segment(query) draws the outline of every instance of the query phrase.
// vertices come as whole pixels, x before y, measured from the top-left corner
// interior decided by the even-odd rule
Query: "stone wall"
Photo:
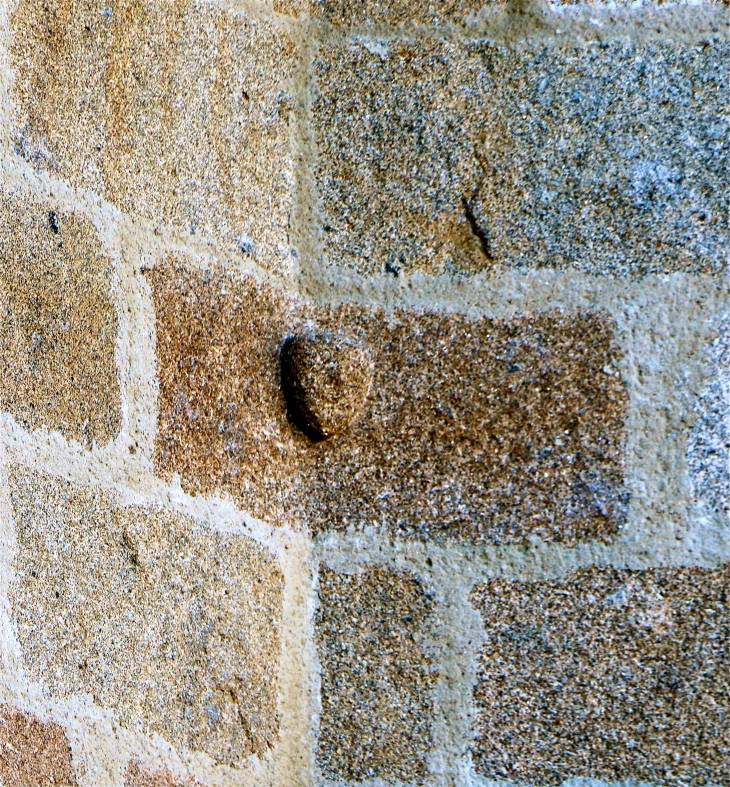
[[[635,784],[730,787],[730,10],[723,2],[564,2],[453,0],[9,0],[0,13],[0,779],[7,787],[467,787]]]

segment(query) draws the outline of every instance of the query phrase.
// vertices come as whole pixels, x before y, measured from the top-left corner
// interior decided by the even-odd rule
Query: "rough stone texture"
[[[132,758],[129,763],[125,776],[124,787],[203,787],[198,780],[186,775],[176,775],[166,768],[155,769],[147,767],[137,759]]]
[[[155,296],[160,384],[160,413],[155,461],[162,474],[180,473],[184,489],[198,493],[226,490],[255,514],[275,522],[305,520],[315,531],[381,524],[402,535],[504,543],[523,541],[528,535],[569,543],[591,538],[610,540],[626,517],[626,494],[623,484],[624,416],[629,399],[615,366],[620,354],[613,341],[613,322],[602,313],[564,314],[556,311],[495,320],[399,310],[391,314],[351,304],[332,311],[288,297],[250,279],[163,266],[149,273]],[[279,378],[278,351],[287,334],[297,334],[304,325],[345,332],[369,350],[374,362],[374,379],[363,411],[344,433],[324,442],[312,443],[288,421]]]
[[[373,566],[353,575],[342,575],[325,568],[321,569],[319,579],[319,605],[316,623],[317,646],[321,665],[321,694],[322,702],[317,761],[324,774],[330,778],[360,780],[374,777],[412,781],[425,774],[425,758],[430,746],[431,712],[431,692],[437,676],[421,643],[432,602],[417,579],[407,573],[397,573]]]
[[[2,705],[0,709],[0,784],[9,787],[76,787],[77,783],[72,767],[70,747],[62,727],[52,722],[45,722],[12,706]]]
[[[378,23],[395,24],[411,23],[436,25],[447,22],[460,22],[477,13],[485,6],[505,5],[499,0],[433,0],[429,2],[414,2],[414,0],[365,0],[365,2],[353,2],[349,0],[274,0],[274,11],[294,16],[299,16],[304,13],[312,17],[325,20],[334,25],[358,25]]]
[[[727,510],[730,506],[730,324],[726,321],[709,350],[710,382],[701,393],[696,404],[697,418],[687,437],[687,460],[696,495],[716,510]]]
[[[290,417],[300,428],[314,440],[325,439],[344,431],[362,410],[371,386],[373,373],[372,361],[366,348],[343,335],[321,333],[309,336],[303,335],[292,337],[284,343],[281,353],[282,384]]]
[[[504,9],[509,6],[520,9],[530,5],[540,7],[538,3],[512,2],[505,0],[430,0],[426,3],[414,0],[318,0],[274,0],[274,11],[296,17],[305,14],[316,19],[321,19],[333,25],[363,26],[368,25],[440,25],[450,23],[458,24],[475,20],[483,9]],[[543,5],[582,5],[582,0],[554,0]],[[642,4],[651,8],[663,4],[665,0],[642,0]],[[727,0],[702,0],[701,5],[727,5]],[[609,0],[591,0],[590,6],[609,6]],[[618,4],[638,4],[628,0],[617,0]]]
[[[553,311],[504,319],[471,320],[462,316],[399,311],[388,317],[374,310],[345,305],[332,316],[373,350],[375,373],[367,409],[345,434],[309,448],[304,461],[306,516],[314,530],[381,524],[397,534],[499,543],[519,542],[531,535],[572,544],[592,537],[609,541],[625,519],[627,496],[623,483],[624,417],[629,397],[614,366],[621,354],[613,342],[613,324],[605,314],[586,312],[567,314]]]
[[[14,71],[14,100],[17,107],[16,151],[39,169],[45,169],[77,186],[93,189],[126,212],[177,225],[186,231],[220,237],[267,267],[286,273],[294,263],[287,233],[292,186],[289,120],[289,84],[296,57],[294,41],[281,27],[199,0],[175,0],[163,3],[116,0],[101,5],[90,0],[33,0],[18,4],[12,18],[11,60]]]
[[[111,297],[112,262],[103,254],[94,226],[77,215],[61,213],[20,193],[1,193],[0,201],[0,408],[10,412],[20,424],[31,430],[43,426],[86,444],[107,442],[118,434],[121,419],[115,350],[118,326],[116,313]]]
[[[730,211],[727,190],[730,155],[730,121],[724,109],[730,99],[729,42],[717,40],[698,46],[610,42],[580,48],[521,44],[506,48],[475,39],[460,45],[442,40],[383,40],[358,37],[343,45],[321,44],[313,67],[315,90],[313,116],[318,152],[316,177],[322,213],[324,250],[328,261],[364,272],[425,270],[470,272],[500,265],[569,268],[600,274],[629,275],[677,271],[713,273],[724,269],[730,233]]]
[[[249,278],[238,278],[222,273],[188,271],[173,260],[148,272],[155,303],[159,391],[159,411],[155,462],[159,474],[180,473],[185,488],[192,493],[208,493],[216,489],[227,491],[256,516],[280,521],[292,483],[293,439],[280,382],[279,359],[280,345],[296,321],[299,305],[294,299]]]
[[[486,632],[474,696],[477,706],[474,752],[477,768],[486,777],[511,779],[527,785],[559,785],[564,779],[580,777],[661,784],[730,784],[730,654],[726,646],[730,636],[730,567],[714,571],[696,568],[635,571],[593,568],[578,571],[561,581],[524,583],[493,579],[477,587],[471,599],[482,613]]]
[[[251,753],[264,754],[277,736],[276,694],[278,686],[282,577],[274,558],[263,547],[244,537],[216,534],[191,519],[157,508],[115,506],[106,493],[96,489],[86,489],[21,468],[12,469],[11,496],[19,545],[11,596],[14,620],[27,669],[32,678],[43,683],[50,696],[62,698],[78,692],[90,693],[99,705],[116,710],[122,723],[158,733],[174,744],[204,751],[221,763],[238,764]]]

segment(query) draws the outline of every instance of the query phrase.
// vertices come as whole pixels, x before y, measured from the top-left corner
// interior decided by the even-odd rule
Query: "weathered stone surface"
[[[160,376],[160,408],[156,460],[160,473],[180,473],[184,488],[199,494],[227,490],[248,509],[272,522],[305,520],[314,531],[380,524],[401,535],[506,543],[536,535],[548,541],[611,540],[625,518],[624,457],[624,418],[628,397],[615,366],[620,354],[613,341],[613,323],[605,314],[592,312],[527,314],[507,319],[470,319],[457,315],[400,311],[389,313],[352,304],[331,310],[291,298],[249,279],[163,266],[150,273],[157,312],[157,335]],[[363,411],[344,433],[314,444],[289,422],[279,380],[278,349],[285,338],[313,325],[320,331],[343,332],[367,347],[373,362],[373,381]]]
[[[166,768],[153,768],[147,767],[137,759],[133,758],[129,763],[125,776],[124,787],[202,787],[199,781],[187,775],[176,775]]]
[[[436,25],[447,22],[460,22],[480,11],[484,6],[505,5],[499,0],[440,0],[431,0],[427,2],[414,2],[414,0],[390,0],[386,2],[377,0],[369,0],[354,2],[350,0],[274,0],[274,8],[277,12],[299,17],[303,12],[312,17],[322,19],[334,25],[352,25],[356,26],[375,23],[400,24],[407,23]]]
[[[342,334],[320,333],[321,334],[293,336],[285,341],[281,353],[282,383],[290,416],[299,427],[314,440],[325,439],[344,431],[362,410],[372,382],[372,361],[365,347]]]
[[[317,645],[321,666],[321,713],[317,761],[324,774],[330,778],[360,780],[371,778],[396,779],[411,782],[424,774],[426,755],[430,747],[432,691],[437,677],[421,642],[433,604],[418,580],[406,572],[398,573],[372,566],[354,575],[342,575],[323,568],[319,577],[319,605],[316,624]]]
[[[287,234],[292,188],[289,112],[289,82],[296,58],[294,41],[281,27],[201,0],[154,3],[119,0],[100,5],[92,0],[35,0],[18,5],[12,17],[11,61],[14,72],[13,96],[17,109],[16,151],[33,164],[67,180],[76,186],[93,189],[127,212],[176,225],[190,232],[220,237],[267,267],[286,273],[294,263]]]
[[[112,262],[104,255],[93,224],[76,215],[61,213],[20,193],[0,193],[0,409],[9,411],[21,425],[31,430],[43,426],[86,444],[104,444],[117,435],[121,423],[120,400],[115,353],[118,323],[111,295]]]
[[[726,321],[721,327],[719,335],[708,349],[709,382],[701,392],[695,405],[696,419],[687,436],[687,461],[696,497],[714,509],[720,511],[730,509],[730,324]]]
[[[295,299],[248,278],[237,278],[221,273],[189,271],[173,260],[148,272],[155,303],[159,391],[159,410],[155,462],[159,474],[179,473],[187,490],[194,493],[208,493],[215,490],[227,491],[256,516],[280,522],[293,480],[293,439],[280,382],[279,355],[281,344],[297,321],[300,305]]]
[[[474,756],[477,769],[488,778],[510,779],[525,785],[557,785],[566,779],[578,777],[659,784],[730,785],[730,655],[726,646],[730,635],[730,568],[714,571],[696,568],[635,571],[594,568],[578,571],[561,581],[524,583],[493,579],[477,587],[471,598],[482,614],[486,631],[474,696],[477,705]]]
[[[235,765],[252,753],[264,754],[277,736],[276,698],[279,660],[282,576],[274,558],[265,548],[242,536],[221,535],[188,518],[159,508],[117,506],[103,490],[87,489],[16,466],[11,472],[11,498],[19,543],[11,592],[13,616],[28,673],[59,699],[80,692],[92,694],[98,705],[116,710],[122,723],[158,733],[174,744],[206,752],[219,762]]]
[[[405,26],[412,25],[430,25],[437,26],[448,23],[457,24],[475,20],[483,9],[524,8],[530,6],[540,8],[541,3],[510,2],[503,0],[429,0],[423,3],[416,0],[274,0],[274,8],[277,12],[297,17],[305,14],[316,19],[322,19],[331,24],[340,26],[391,25]],[[630,4],[633,0],[617,0],[613,4],[606,0],[591,0],[590,5],[601,6]],[[580,0],[551,0],[547,5],[586,5]],[[728,5],[726,0],[702,0],[701,6]],[[641,4],[650,8],[663,5],[662,0],[642,0]]]
[[[444,40],[383,40],[358,37],[343,45],[321,45],[314,66],[313,120],[319,153],[316,177],[322,208],[326,259],[365,273],[414,270],[471,272],[499,265],[570,268],[598,274],[629,275],[677,271],[713,273],[725,268],[730,232],[728,188],[730,169],[730,122],[724,109],[730,99],[730,76],[726,67],[730,43],[716,39],[701,46],[616,42],[576,47],[519,44],[509,48],[474,39],[461,46]]]
[[[310,527],[316,530],[381,525],[400,535],[498,543],[521,542],[531,535],[572,544],[587,539],[611,540],[625,518],[627,497],[624,485],[624,417],[629,397],[615,368],[620,352],[613,341],[613,323],[603,312],[526,314],[506,319],[469,319],[463,316],[400,311],[388,315],[350,304],[331,316],[372,350],[375,370],[368,407],[344,434],[309,448],[304,458],[304,506]]]
[[[0,783],[9,787],[76,787],[77,783],[72,767],[70,746],[62,727],[52,722],[45,722],[12,706],[2,705],[0,709]]]

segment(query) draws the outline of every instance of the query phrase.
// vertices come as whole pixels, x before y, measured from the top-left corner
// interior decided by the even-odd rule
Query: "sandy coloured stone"
[[[301,300],[246,277],[190,270],[168,263],[149,272],[156,306],[160,401],[155,463],[162,476],[179,473],[184,488],[195,493],[229,492],[242,506],[273,523],[306,523],[315,531],[368,527],[376,523],[401,536],[495,543],[519,543],[531,536],[570,544],[589,539],[611,540],[625,520],[628,499],[624,483],[624,419],[629,398],[616,366],[622,354],[614,339],[615,325],[605,313],[552,311],[495,319],[405,310],[384,311],[349,303],[333,310]],[[374,378],[361,413],[342,434],[314,443],[290,423],[279,375],[279,352],[285,338],[308,330],[345,335],[369,350]]]
[[[190,518],[157,507],[123,506],[99,488],[86,488],[21,467],[13,467],[10,478],[11,498],[18,542],[15,575],[10,594],[13,618],[28,675],[43,685],[50,697],[63,698],[80,693],[91,694],[98,705],[115,710],[122,725],[158,733],[175,745],[205,752],[219,762],[235,766],[253,753],[263,755],[278,737],[277,697],[283,579],[275,558],[262,546],[242,535],[223,535]]]
[[[316,621],[316,639],[321,668],[321,713],[317,755],[318,765],[328,778],[361,781],[370,777],[411,782],[425,774],[425,759],[431,744],[432,689],[438,676],[426,653],[422,642],[433,603],[419,581],[407,572],[394,572],[378,567],[368,567],[353,575],[338,574],[326,568],[320,569],[318,589],[319,604]]]
[[[287,408],[294,423],[314,440],[322,440],[344,431],[362,410],[372,382],[372,360],[364,347],[345,336],[328,333],[290,337],[284,342],[281,353],[282,384],[287,403]]]
[[[176,775],[166,768],[153,768],[145,766],[138,758],[132,758],[129,763],[125,774],[124,787],[202,787],[199,781],[188,775]]]
[[[38,201],[21,192],[1,192],[0,205],[0,409],[10,412],[19,424],[30,430],[45,427],[89,446],[94,442],[102,446],[118,434],[121,423],[121,405],[115,351],[118,329],[117,314],[111,297],[112,261],[104,254],[94,225],[78,215],[61,212],[48,203]]]
[[[730,99],[730,76],[726,67],[730,45],[719,38],[701,46],[617,41],[581,46],[534,44],[496,45],[484,40],[408,39],[389,40],[357,36],[341,44],[320,43],[313,67],[313,122],[318,154],[315,177],[321,206],[324,260],[365,273],[458,272],[466,274],[502,266],[572,268],[593,274],[632,275],[678,272],[714,274],[724,270],[729,236],[730,123],[724,109]]]
[[[605,568],[582,569],[558,581],[524,582],[493,578],[477,586],[471,599],[482,615],[485,631],[474,695],[476,705],[474,759],[478,772],[490,779],[506,779],[526,785],[556,785],[573,778],[669,785],[730,785],[730,655],[726,646],[730,636],[730,568],[714,570],[698,568],[659,568],[640,571]]]
[[[0,710],[0,783],[9,787],[76,787],[77,783],[73,770],[70,746],[63,728],[56,723],[45,721],[10,705],[1,705]]]
[[[276,24],[200,0],[147,3],[136,0],[114,0],[101,4],[88,0],[35,0],[17,4],[11,20],[11,60],[16,123],[15,151],[33,165],[80,187],[96,191],[123,211],[180,227],[186,232],[216,237],[268,268],[287,274],[295,263],[287,233],[293,186],[289,123],[290,83],[296,59],[296,46],[290,35]]]

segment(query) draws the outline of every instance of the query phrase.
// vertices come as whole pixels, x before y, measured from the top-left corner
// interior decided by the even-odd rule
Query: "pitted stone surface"
[[[318,589],[317,644],[322,671],[321,694],[322,709],[316,762],[328,778],[355,780],[377,778],[410,782],[425,775],[425,758],[431,746],[432,703],[431,694],[437,676],[422,642],[433,603],[419,581],[407,572],[398,573],[371,566],[354,575],[343,575],[324,568],[320,572]]]
[[[709,382],[701,392],[695,405],[696,419],[687,436],[687,460],[696,496],[703,502],[718,511],[728,510],[730,505],[730,324],[726,320],[721,327],[718,336],[708,349]]]
[[[265,266],[287,274],[294,264],[287,233],[293,186],[289,128],[290,82],[296,58],[296,47],[290,35],[276,24],[199,0],[152,3],[116,0],[101,4],[88,0],[34,0],[18,4],[12,18],[11,61],[14,73],[13,96],[17,110],[16,151],[33,165],[80,187],[93,189],[124,211],[158,222],[169,222],[191,233],[217,237]]]
[[[313,18],[326,20],[329,24],[340,26],[390,25],[404,27],[425,25],[438,26],[448,24],[468,23],[478,19],[483,9],[504,11],[509,7],[524,8],[530,5],[526,3],[510,3],[505,0],[430,0],[423,2],[416,0],[274,0],[274,11],[297,17],[305,14]],[[548,5],[586,5],[580,0],[554,0]],[[703,0],[695,5],[710,6],[727,4],[726,0]],[[663,5],[662,0],[641,0],[641,5],[651,8]],[[613,5],[609,0],[591,0],[590,5],[599,7]],[[631,0],[617,0],[617,4],[640,4]]]
[[[661,784],[730,785],[730,654],[726,646],[730,636],[730,568],[713,571],[701,568],[628,570],[593,568],[578,571],[560,581],[526,582],[492,579],[476,587],[471,599],[483,616],[485,635],[474,694],[476,706],[474,757],[477,770],[487,778],[506,779],[528,785],[557,785],[567,779],[582,778]]]
[[[314,440],[326,439],[345,430],[362,409],[372,382],[372,362],[366,348],[345,336],[328,333],[294,336],[287,339],[282,347],[281,358],[282,382],[289,412],[293,422]]]
[[[627,498],[624,482],[624,417],[629,398],[616,367],[621,353],[614,340],[614,323],[604,314],[595,312],[526,314],[506,319],[469,319],[462,316],[397,310],[388,315],[379,310],[351,304],[332,310],[294,299],[250,279],[163,266],[150,273],[157,312],[157,336],[160,365],[160,413],[156,460],[160,473],[180,473],[184,489],[199,493],[227,490],[252,512],[273,522],[305,520],[314,531],[380,525],[400,535],[498,543],[520,542],[531,536],[572,544],[593,537],[609,542],[625,519]],[[344,433],[314,445],[289,423],[278,374],[278,349],[284,337],[314,323],[321,331],[344,332],[369,349],[373,362],[373,382],[362,413]]]
[[[158,425],[155,450],[156,470],[165,477],[178,472],[187,491],[203,495],[216,490],[226,491],[255,516],[281,522],[290,497],[295,451],[280,380],[279,357],[282,341],[297,324],[300,305],[295,298],[252,280],[223,273],[187,271],[178,259],[147,272],[155,301],[158,371],[160,383]]]
[[[3,704],[0,708],[0,783],[9,787],[76,787],[77,783],[72,766],[70,747],[63,728],[52,722],[46,722],[17,708]]]
[[[118,329],[117,314],[111,297],[112,261],[104,254],[95,229],[89,221],[77,215],[58,212],[51,204],[39,202],[22,193],[1,193],[0,202],[0,409],[9,411],[20,424],[30,430],[42,427],[57,431],[90,447],[93,442],[103,445],[116,436],[121,426],[120,397],[115,351]]]
[[[236,766],[253,753],[262,755],[274,744],[279,726],[276,711],[283,579],[274,556],[247,537],[217,534],[199,522],[160,508],[116,505],[107,493],[15,467],[11,474],[11,496],[18,541],[15,580],[10,590],[13,616],[27,671],[54,699],[87,692],[99,706],[115,710],[123,725],[158,733],[175,745],[205,752],[219,762]]]
[[[436,25],[448,22],[460,22],[477,13],[485,6],[504,6],[505,2],[498,0],[445,0],[429,0],[429,2],[418,2],[414,0],[369,0],[353,2],[349,0],[274,0],[274,8],[277,12],[297,16],[305,13],[311,17],[325,20],[334,25],[358,25],[378,23],[397,24],[431,24]]]
[[[176,775],[166,768],[151,768],[144,765],[140,760],[133,758],[129,763],[125,774],[124,787],[203,787],[198,780],[186,775]]]
[[[359,37],[340,45],[321,44],[315,61],[313,119],[318,149],[316,180],[322,208],[324,253],[329,262],[363,272],[456,271],[467,273],[498,266],[574,268],[594,274],[633,275],[661,272],[716,273],[724,269],[730,234],[729,183],[730,125],[725,108],[730,98],[730,76],[726,67],[730,44],[717,39],[700,46],[615,42],[577,47],[518,44],[508,47],[473,39],[461,45],[448,40],[384,40]]]

